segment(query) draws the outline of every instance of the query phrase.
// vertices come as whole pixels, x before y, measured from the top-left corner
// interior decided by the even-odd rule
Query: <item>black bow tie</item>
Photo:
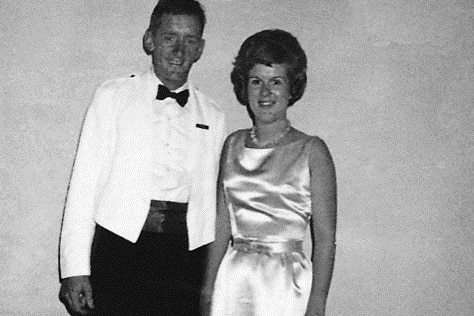
[[[178,93],[171,92],[167,87],[160,84],[158,88],[158,92],[156,98],[156,99],[161,100],[163,100],[169,97],[174,98],[181,107],[183,107],[186,105],[189,95],[189,90],[184,90]]]

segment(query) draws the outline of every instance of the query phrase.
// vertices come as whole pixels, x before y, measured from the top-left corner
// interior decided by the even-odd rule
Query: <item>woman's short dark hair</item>
[[[247,106],[249,105],[248,96],[248,75],[250,70],[257,64],[262,64],[268,66],[275,64],[283,64],[287,65],[287,73],[290,83],[290,98],[288,106],[292,105],[302,97],[306,86],[307,78],[306,74],[307,64],[306,54],[295,37],[286,31],[276,29],[260,31],[251,36],[244,41],[233,64],[234,67],[231,73],[231,81],[234,86],[234,91],[240,103]]]
[[[201,27],[201,34],[202,36],[206,22],[206,18],[204,10],[202,6],[198,1],[194,0],[160,0],[155,7],[150,19],[149,30],[153,32],[160,26],[161,22],[161,17],[165,14],[180,15],[184,15],[195,16],[199,20]]]

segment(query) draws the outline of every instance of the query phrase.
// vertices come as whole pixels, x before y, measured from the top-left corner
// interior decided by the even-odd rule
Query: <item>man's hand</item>
[[[94,307],[92,296],[92,291],[89,276],[76,276],[72,277],[69,277],[62,280],[59,295],[59,299],[65,306],[70,315],[75,316],[79,316],[88,315]]]

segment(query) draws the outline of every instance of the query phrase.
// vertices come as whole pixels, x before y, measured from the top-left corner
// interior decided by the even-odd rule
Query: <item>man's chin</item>
[[[174,89],[178,88],[186,83],[187,79],[187,73],[168,73],[168,76],[166,76],[165,80],[174,87],[172,88]]]

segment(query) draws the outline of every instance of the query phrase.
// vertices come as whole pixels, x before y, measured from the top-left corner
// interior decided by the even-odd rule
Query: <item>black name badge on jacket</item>
[[[207,125],[197,123],[195,126],[198,128],[208,130],[209,128],[209,126]]]

